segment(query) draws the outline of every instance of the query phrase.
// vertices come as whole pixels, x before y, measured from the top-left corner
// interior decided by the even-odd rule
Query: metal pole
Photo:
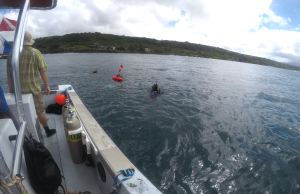
[[[24,32],[25,24],[27,16],[29,5],[29,0],[24,0],[24,4],[20,11],[18,18],[15,35],[14,38],[14,44],[12,54],[11,62],[14,87],[15,91],[14,92],[15,99],[19,116],[19,122],[26,120],[25,115],[22,98],[20,83],[19,70],[19,57],[23,47]]]
[[[22,99],[21,86],[20,88],[19,66],[19,57],[22,50],[23,45],[24,33],[25,24],[28,13],[29,5],[29,0],[24,0],[24,3],[20,10],[20,12],[18,18],[14,40],[14,45],[12,53],[11,63],[12,67],[12,71],[14,86],[15,91],[14,92],[15,99],[17,107],[20,124],[20,127],[18,133],[14,150],[13,158],[12,171],[11,178],[12,176],[20,174],[21,167],[22,151],[24,141],[25,131],[26,129],[28,132],[24,108]]]
[[[22,153],[24,140],[25,132],[25,128],[27,125],[26,121],[23,121],[21,124],[16,141],[16,142],[13,155],[12,174],[13,175],[11,176],[20,174],[22,161]]]

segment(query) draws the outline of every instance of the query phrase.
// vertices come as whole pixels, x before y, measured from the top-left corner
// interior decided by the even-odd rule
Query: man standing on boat
[[[39,74],[44,82],[45,89],[44,90],[47,95],[50,93],[46,71],[48,67],[40,51],[31,47],[35,42],[32,38],[31,34],[26,31],[24,36],[23,49],[20,55],[19,64],[21,91],[23,94],[28,93],[32,93],[37,114],[40,122],[44,128],[48,137],[56,133],[56,129],[49,129],[46,116],[45,115],[45,107],[40,85],[39,78]],[[13,93],[13,84],[11,72],[11,52],[8,57],[7,64],[7,79],[9,87],[10,93]]]

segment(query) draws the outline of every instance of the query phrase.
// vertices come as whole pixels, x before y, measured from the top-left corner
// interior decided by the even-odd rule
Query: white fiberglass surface
[[[62,173],[65,178],[62,185],[64,186],[66,190],[74,192],[83,192],[88,191],[93,194],[99,193],[97,189],[97,183],[96,185],[97,177],[96,172],[97,169],[90,166],[88,167],[85,163],[79,164],[75,164],[72,162],[70,150],[67,142],[63,124],[62,115],[46,114],[48,120],[48,124],[50,129],[56,129],[57,133],[51,137],[47,137],[43,130],[44,143],[51,153],[54,159],[57,163],[62,172]]]

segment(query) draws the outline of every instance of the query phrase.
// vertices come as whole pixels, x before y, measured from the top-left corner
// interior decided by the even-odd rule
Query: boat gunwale
[[[70,101],[73,105],[75,107],[76,113],[82,123],[84,131],[87,133],[91,142],[97,149],[98,153],[94,153],[100,158],[102,163],[105,165],[108,170],[110,175],[114,177],[118,174],[120,170],[124,170],[129,168],[131,169],[135,169],[135,167],[127,157],[116,145],[107,134],[95,119],[89,111],[81,100],[77,93],[73,90],[67,92],[67,96]],[[93,151],[95,151],[93,147]]]

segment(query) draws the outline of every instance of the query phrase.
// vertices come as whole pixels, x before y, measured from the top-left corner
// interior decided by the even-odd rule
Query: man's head
[[[152,86],[152,91],[156,91],[158,86],[157,87],[157,83]]]
[[[23,45],[33,45],[35,41],[31,39],[33,38],[32,37],[30,33],[26,31],[25,32]]]

